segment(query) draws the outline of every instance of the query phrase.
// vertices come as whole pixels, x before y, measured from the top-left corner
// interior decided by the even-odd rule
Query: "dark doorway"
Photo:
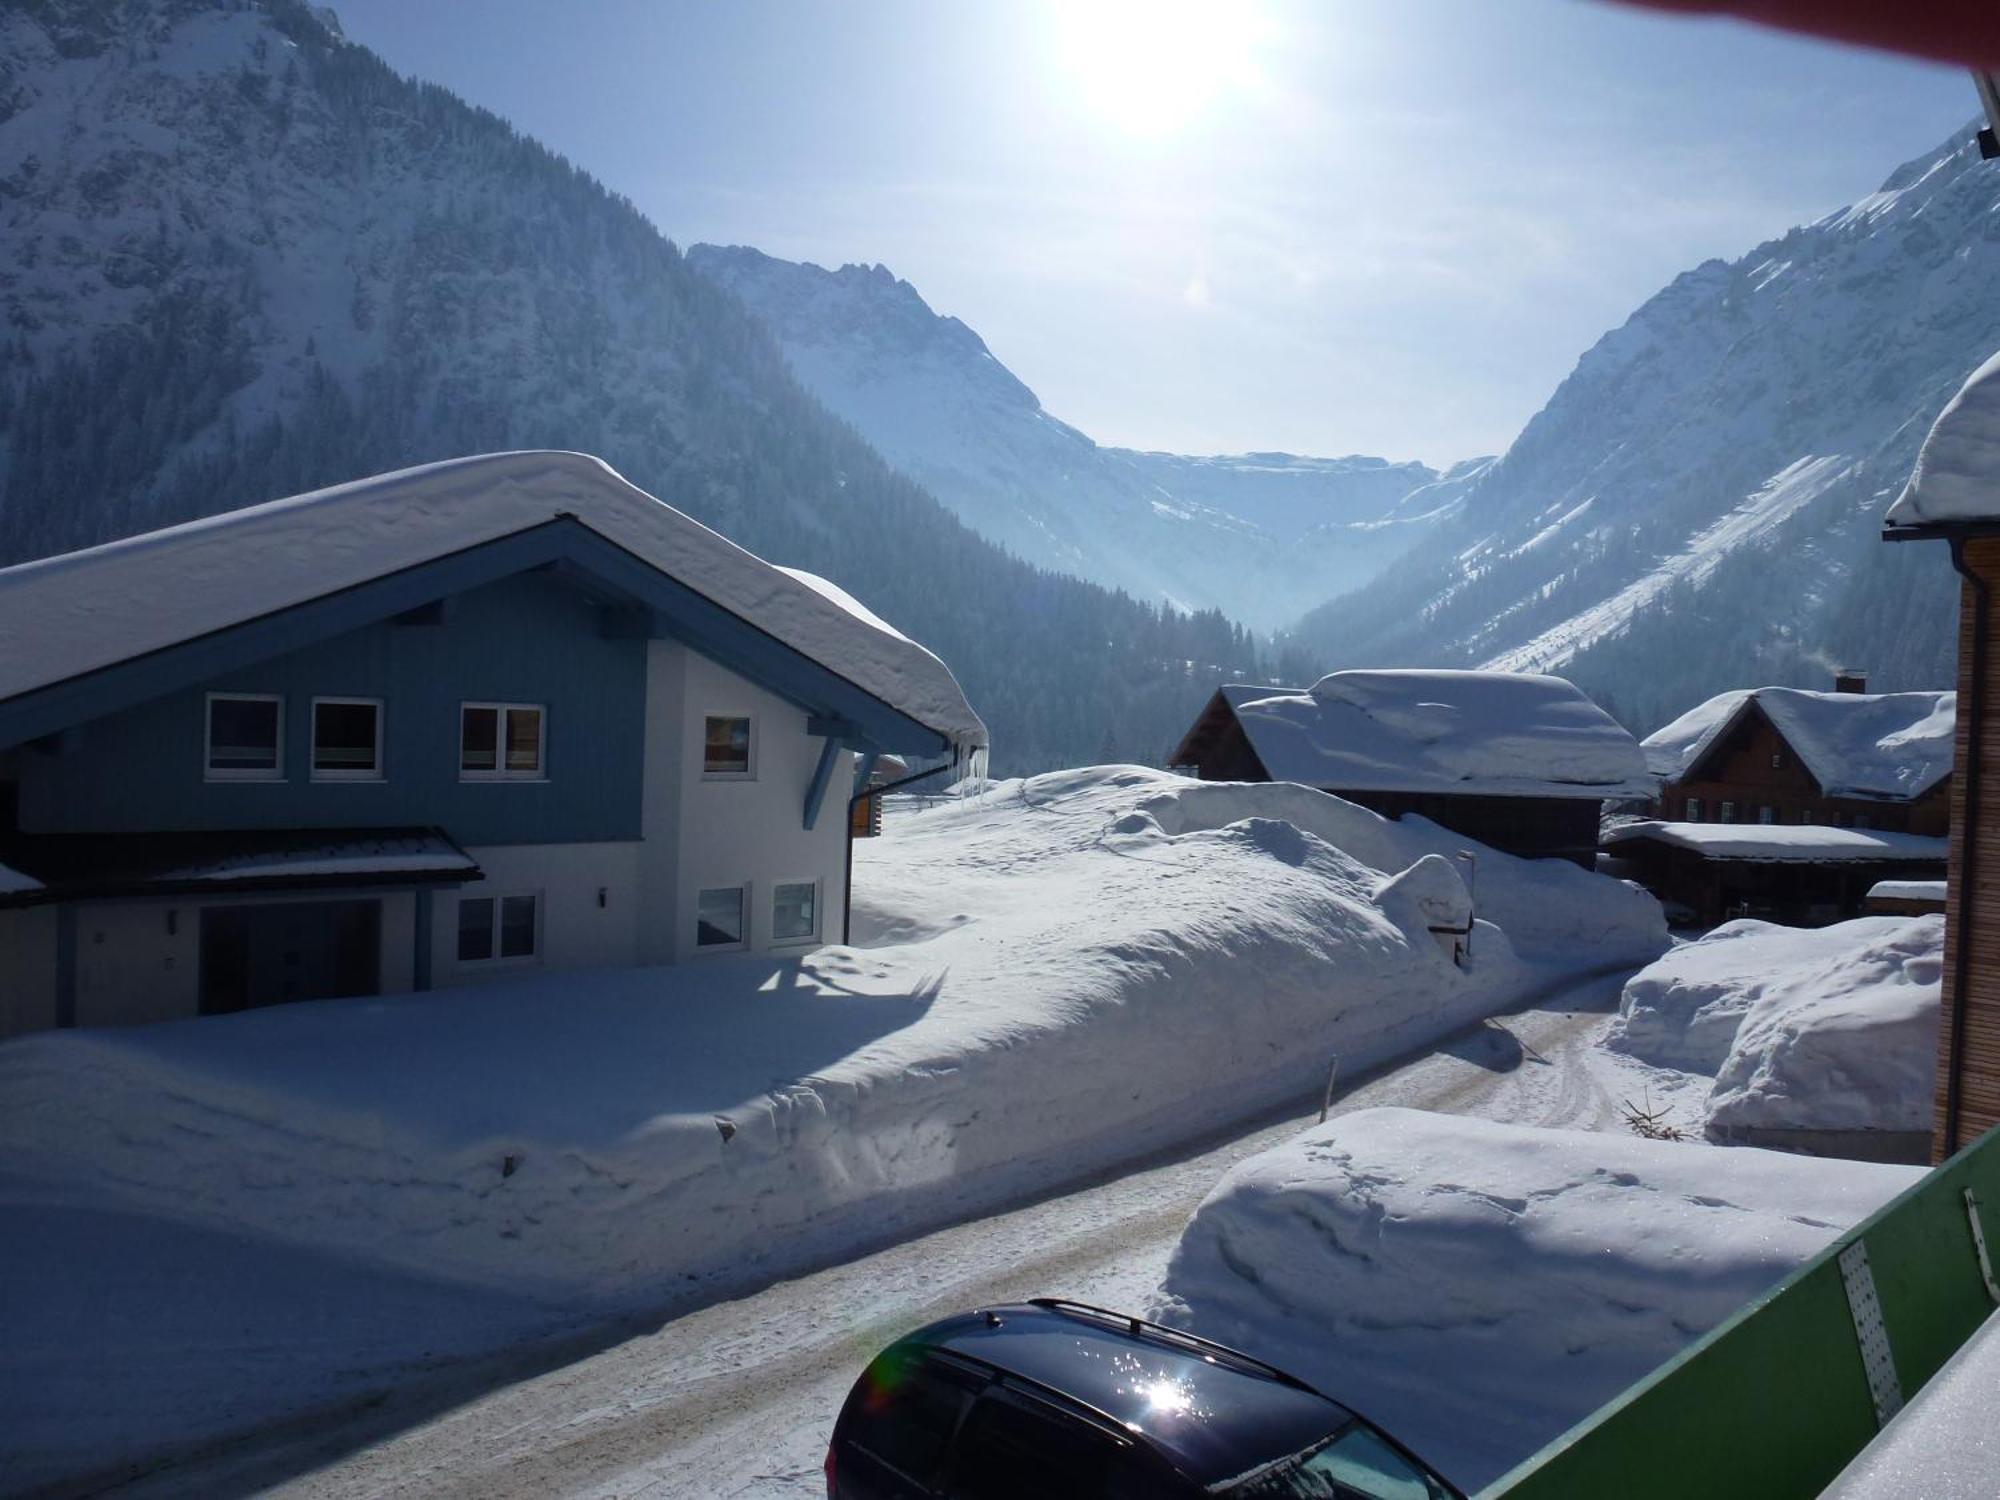
[[[329,902],[281,903],[206,909],[201,913],[200,1014],[209,1015],[305,1000],[379,993],[381,904],[377,899]]]

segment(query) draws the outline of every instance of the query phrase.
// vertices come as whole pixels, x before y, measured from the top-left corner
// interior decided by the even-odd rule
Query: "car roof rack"
[[[1088,1316],[1125,1329],[1135,1336],[1146,1335],[1242,1366],[1290,1387],[1324,1397],[1322,1393],[1298,1377],[1252,1355],[1204,1337],[1082,1301],[1056,1297],[1029,1298],[1029,1305],[1060,1313]]]

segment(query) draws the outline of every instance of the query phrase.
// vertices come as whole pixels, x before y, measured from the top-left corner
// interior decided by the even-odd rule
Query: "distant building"
[[[1893,879],[1879,882],[1867,892],[1864,902],[1864,913],[1871,915],[1917,916],[1943,914],[1947,906],[1948,881],[1944,879],[1926,880]]]
[[[1942,1160],[2000,1122],[2000,794],[1993,781],[2000,742],[2000,681],[1996,681],[1996,589],[2000,589],[2000,355],[1976,370],[1936,420],[1907,485],[1886,516],[1885,535],[1890,540],[1931,539],[1946,541],[1959,575],[1958,697],[1943,984],[1934,1156]]]
[[[1810,825],[1882,830],[1943,837],[1948,830],[1956,693],[1944,691],[1868,694],[1861,674],[1842,673],[1833,692],[1774,687],[1730,691],[1710,699],[1643,740],[1648,767],[1662,782],[1657,806],[1662,819],[1675,822]]]
[[[1549,675],[1407,669],[1343,671],[1325,677],[1309,689],[1232,684],[1219,688],[1172,755],[1170,764],[1207,780],[1295,782],[1323,790],[1390,817],[1417,814],[1478,842],[1523,857],[1560,857],[1588,867],[1594,863],[1604,801],[1647,796],[1654,790],[1637,740],[1571,683]]]
[[[434,464],[217,516],[0,572],[0,897],[0,1031],[171,1019],[291,1000],[429,989],[527,969],[671,962],[717,952],[801,952],[841,934],[850,795],[888,751],[964,763],[983,747],[986,733],[943,664],[823,580],[771,566],[579,454],[511,453]]]
[[[1943,838],[1828,825],[1720,824],[1640,820],[1609,829],[1603,841],[1619,872],[1637,880],[1661,899],[1674,923],[1707,927],[1745,915],[1800,926],[1826,925],[1860,914],[1867,892],[1880,881],[1939,878],[1944,874],[1947,846]]]
[[[1956,695],[1946,691],[1868,695],[1861,674],[1842,673],[1832,692],[1770,687],[1720,693],[1645,739],[1647,766],[1660,779],[1659,818],[1608,830],[1604,843],[1621,871],[1646,884],[1681,922],[1705,926],[1743,915],[1801,925],[1827,925],[1862,913],[1868,891],[1879,881],[1943,875]]]

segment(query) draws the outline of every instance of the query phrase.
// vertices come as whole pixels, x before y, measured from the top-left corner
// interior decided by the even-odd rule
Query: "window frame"
[[[1704,803],[1702,798],[1689,796],[1684,799],[1684,821],[1691,823],[1699,823],[1704,821]]]
[[[384,755],[386,707],[383,698],[333,695],[316,695],[310,699],[309,712],[308,774],[311,781],[361,783],[386,781],[386,768]],[[317,734],[317,715],[321,704],[344,706],[370,706],[375,710],[373,760],[373,768],[368,770],[338,768],[322,769],[317,764],[319,745]]]
[[[534,966],[542,961],[545,938],[545,891],[538,889],[509,890],[459,896],[453,911],[453,961],[458,967],[485,971],[489,969]],[[526,955],[505,955],[501,952],[503,924],[503,902],[508,899],[528,899],[534,904],[533,949]],[[458,947],[459,923],[456,919],[468,902],[483,902],[491,905],[490,952],[484,957],[464,958]]]
[[[519,701],[461,700],[458,706],[460,722],[458,779],[462,782],[495,783],[499,782],[534,783],[548,782],[547,740],[549,709],[546,703]],[[468,768],[465,764],[465,736],[466,714],[472,710],[490,710],[496,713],[495,738],[495,767],[488,769]],[[539,715],[536,747],[537,767],[531,772],[506,767],[509,716],[516,711],[533,711]]]
[[[285,779],[286,704],[284,694],[212,691],[204,695],[204,741],[203,778],[205,782],[248,782],[283,783]],[[273,768],[218,768],[213,764],[214,746],[213,706],[219,701],[272,703],[276,706],[276,734]]]
[[[696,955],[747,952],[751,945],[754,908],[754,882],[746,880],[739,882],[696,886],[693,913],[693,951]],[[741,938],[727,943],[702,943],[701,938],[701,897],[708,892],[737,891],[740,901]]]
[[[771,900],[770,943],[772,947],[796,947],[820,943],[823,921],[823,880],[817,876],[770,881]],[[810,886],[813,892],[812,925],[809,933],[802,936],[782,937],[777,929],[777,906],[778,894],[785,886]]]
[[[752,713],[704,713],[702,741],[703,761],[701,776],[704,781],[729,782],[744,782],[757,780],[759,739],[758,717]],[[710,770],[707,763],[707,724],[714,720],[733,721],[740,720],[747,725],[746,767],[742,770]]]

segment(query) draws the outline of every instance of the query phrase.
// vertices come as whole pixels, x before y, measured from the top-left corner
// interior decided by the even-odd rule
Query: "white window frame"
[[[204,699],[204,780],[208,782],[283,782],[285,778],[285,697],[281,694],[234,692],[208,692]],[[274,703],[277,707],[276,724],[275,766],[271,769],[217,768],[213,765],[213,705],[219,701]]]
[[[1725,824],[1735,824],[1737,820],[1737,803],[1730,800],[1725,800],[1719,803],[1718,815],[1718,822]]]
[[[490,969],[533,966],[542,962],[544,948],[546,903],[544,890],[538,889],[521,889],[459,896],[452,909],[450,936],[453,962],[459,967],[483,972]],[[492,951],[486,958],[465,958],[458,955],[459,909],[467,901],[485,901],[493,904]],[[534,947],[528,955],[501,955],[502,903],[508,898],[532,900],[534,904]]]
[[[770,944],[773,948],[804,946],[820,943],[823,925],[824,883],[819,877],[798,877],[771,881],[770,886],[771,911],[770,924]],[[813,924],[811,932],[805,936],[779,937],[776,930],[776,898],[781,887],[806,884],[813,888]]]
[[[313,697],[310,703],[309,722],[308,772],[310,780],[317,782],[380,782],[386,779],[384,752],[386,706],[382,698],[328,695]],[[344,769],[323,769],[317,766],[317,711],[321,704],[356,706],[372,706],[375,710],[374,767],[368,770]]]
[[[697,886],[695,893],[692,951],[695,955],[737,953],[746,951],[751,947],[755,907],[754,882],[746,881]],[[740,894],[743,935],[739,940],[731,943],[703,944],[700,939],[700,898],[707,891],[737,890]]]
[[[754,714],[729,712],[715,713],[703,712],[701,741],[703,758],[702,779],[706,781],[729,782],[756,781],[758,766],[759,732],[758,717]],[[748,725],[747,768],[741,771],[713,771],[708,769],[706,759],[707,738],[706,725],[709,719],[742,720]]]
[[[545,703],[462,700],[458,706],[460,723],[459,780],[463,782],[498,782],[535,783],[548,781],[547,754],[548,707]],[[477,709],[496,710],[495,768],[489,769],[467,769],[464,764],[465,739],[464,734],[466,711]],[[530,771],[509,769],[506,764],[508,714],[519,709],[538,712],[537,769]]]
[[[1698,823],[1703,821],[1704,808],[1702,799],[1698,797],[1687,797],[1684,803],[1684,820],[1691,823]]]

